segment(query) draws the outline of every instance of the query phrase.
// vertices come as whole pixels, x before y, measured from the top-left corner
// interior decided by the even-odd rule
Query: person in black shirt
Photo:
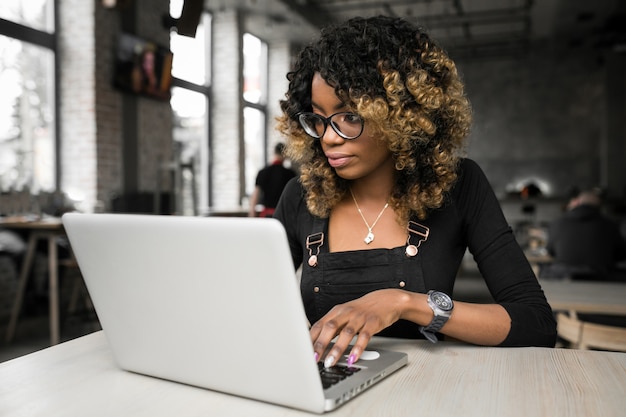
[[[272,217],[281,194],[288,181],[297,175],[291,168],[285,167],[284,162],[284,143],[277,143],[274,149],[274,159],[272,163],[259,171],[256,178],[254,191],[250,199],[249,217],[257,217],[256,206],[260,203],[263,207],[258,216],[261,217]]]
[[[618,262],[626,259],[626,243],[620,232],[618,224],[604,215],[601,211],[601,198],[595,190],[582,190],[570,200],[564,214],[551,223],[548,232],[547,251],[553,258],[553,262],[541,270],[540,276],[547,278],[563,278],[601,280],[610,280],[617,279],[625,273],[617,271],[616,266]]]
[[[288,76],[289,87],[281,106],[283,113],[278,122],[278,129],[287,139],[287,155],[300,167],[300,175],[287,184],[274,215],[286,228],[295,268],[301,268],[301,289],[315,354],[327,366],[332,366],[355,337],[354,344],[348,353],[348,363],[358,360],[373,335],[437,340],[437,334],[479,345],[521,346],[555,346],[556,325],[552,311],[533,272],[504,217],[494,193],[479,166],[462,155],[471,123],[471,109],[454,62],[423,30],[402,19],[380,16],[371,18],[357,18],[323,29],[320,38],[303,48]],[[473,255],[496,303],[480,304],[452,301],[455,279],[467,247]]]

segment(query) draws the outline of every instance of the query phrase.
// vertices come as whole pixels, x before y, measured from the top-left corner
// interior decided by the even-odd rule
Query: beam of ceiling
[[[285,0],[278,0],[295,13],[301,16],[302,18],[315,27],[321,28],[335,21],[334,16],[327,12],[325,9],[308,2],[309,1]]]
[[[514,21],[527,20],[530,14],[529,9],[523,7],[518,8],[491,10],[472,12],[468,12],[457,15],[451,14],[431,15],[418,18],[419,22],[427,27],[432,28],[456,26],[460,26],[465,24],[474,25],[500,24]]]
[[[245,19],[247,28],[266,40],[290,40],[295,43],[306,42],[317,35],[320,28],[356,16],[370,16],[381,14],[403,17],[427,29],[436,40],[454,56],[489,57],[519,56],[529,51],[534,41],[549,41],[561,48],[570,48],[583,46],[608,48],[617,45],[623,49],[626,41],[626,0],[603,0],[591,2],[587,0],[474,0],[205,0],[205,7],[210,10],[238,9]]]
[[[383,13],[394,16],[403,16],[430,30],[446,48],[459,52],[467,50],[474,54],[478,51],[497,51],[501,55],[509,44],[516,55],[527,48],[519,46],[525,43],[523,37],[530,37],[532,0],[519,0],[510,7],[503,7],[498,0],[480,0],[478,7],[476,0],[471,4],[474,8],[466,7],[463,0],[390,0],[386,1],[376,0],[330,0],[322,1],[300,0],[278,0],[314,27],[320,28],[350,16],[365,16]]]

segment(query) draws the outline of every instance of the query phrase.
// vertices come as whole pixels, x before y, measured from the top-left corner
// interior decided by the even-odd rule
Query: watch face
[[[447,294],[440,292],[433,292],[431,295],[431,299],[435,304],[439,308],[444,311],[450,311],[453,307],[453,303],[451,299]]]

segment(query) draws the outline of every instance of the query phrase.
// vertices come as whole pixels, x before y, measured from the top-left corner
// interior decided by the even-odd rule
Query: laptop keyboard
[[[329,368],[325,368],[322,362],[318,362],[318,367],[324,390],[352,375],[361,370],[357,367],[351,367],[344,365],[336,365]]]

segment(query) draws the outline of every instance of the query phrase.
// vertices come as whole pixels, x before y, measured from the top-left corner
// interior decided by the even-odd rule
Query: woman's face
[[[349,181],[382,174],[386,176],[394,172],[394,164],[391,153],[387,148],[384,143],[373,136],[366,122],[364,128],[360,136],[355,139],[346,140],[339,135],[329,125],[320,141],[322,148],[331,167],[333,167],[339,176]],[[318,72],[313,76],[311,94],[313,112],[327,118],[337,112],[350,111],[345,103],[341,102],[335,93],[334,89],[323,78]]]

